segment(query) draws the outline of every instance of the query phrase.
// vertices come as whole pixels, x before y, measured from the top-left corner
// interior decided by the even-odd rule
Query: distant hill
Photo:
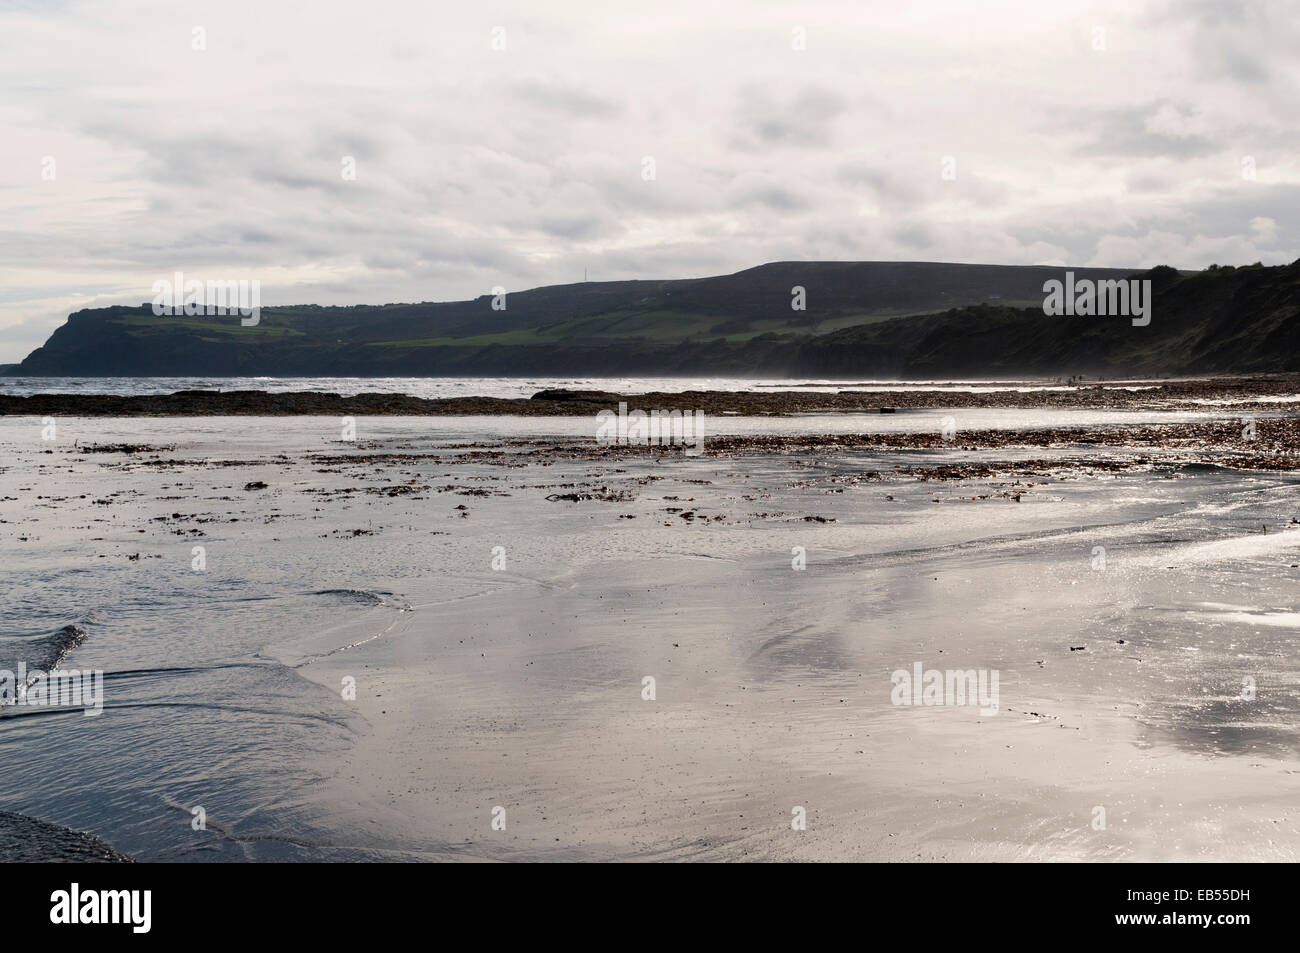
[[[850,377],[867,375],[898,377],[1226,372],[1300,370],[1300,265],[1216,269],[1187,275],[1166,267],[1140,273],[1125,269],[1072,269],[1077,279],[1150,278],[1155,294],[1151,326],[1135,328],[1123,317],[1047,317],[1042,311],[1044,281],[1062,278],[1066,268],[905,262],[779,262],[720,277],[655,281],[588,282],[509,293],[505,310],[493,310],[491,295],[464,302],[338,307],[303,306],[263,308],[259,326],[242,327],[237,316],[155,317],[149,305],[79,311],[9,374],[41,376],[368,376],[701,374]],[[806,311],[791,309],[793,287],[805,288]]]

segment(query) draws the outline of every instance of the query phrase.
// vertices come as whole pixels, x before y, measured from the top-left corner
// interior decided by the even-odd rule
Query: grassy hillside
[[[490,295],[464,302],[342,307],[301,306],[263,309],[259,326],[242,327],[237,316],[155,317],[147,306],[79,311],[11,373],[30,375],[401,375],[659,374],[812,375],[840,377],[1089,373],[1186,373],[1300,369],[1300,266],[1224,268],[1189,275],[1162,268],[1138,276],[1152,279],[1155,297],[1151,326],[1138,329],[1121,317],[1046,317],[1041,309],[1043,281],[1063,276],[1061,268],[874,262],[782,262],[716,278],[589,283],[542,288],[508,294],[505,310],[493,310]],[[1073,269],[1077,278],[1121,278],[1135,273],[1122,270]],[[794,286],[805,288],[806,311],[790,308]]]

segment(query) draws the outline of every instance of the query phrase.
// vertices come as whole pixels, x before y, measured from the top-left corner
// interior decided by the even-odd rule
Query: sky
[[[0,363],[21,361],[76,309],[148,302],[159,279],[260,280],[262,305],[453,300],[577,280],[716,276],[776,260],[905,260],[1124,267],[1280,264],[1300,259],[1300,21],[1295,0],[1170,0],[986,2],[731,2],[402,2],[398,0],[93,0],[0,0]]]

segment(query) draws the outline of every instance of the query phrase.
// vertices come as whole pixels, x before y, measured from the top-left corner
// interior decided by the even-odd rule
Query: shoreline
[[[1233,409],[1266,409],[1279,407],[1278,398],[1300,399],[1300,376],[1252,376],[1124,383],[1146,387],[1139,391],[1104,382],[1063,391],[1009,389],[992,391],[917,390],[884,392],[847,389],[834,393],[798,391],[725,391],[711,390],[622,394],[608,391],[544,389],[527,398],[469,397],[423,398],[401,394],[368,392],[350,396],[314,391],[295,392],[184,390],[165,395],[132,395],[47,393],[24,396],[0,395],[0,416],[39,416],[126,417],[149,416],[300,416],[333,415],[399,416],[593,416],[603,410],[617,410],[620,401],[635,409],[688,408],[713,416],[778,416],[813,413],[886,413],[902,410],[953,408],[1172,410],[1205,409],[1207,400],[1228,402]]]

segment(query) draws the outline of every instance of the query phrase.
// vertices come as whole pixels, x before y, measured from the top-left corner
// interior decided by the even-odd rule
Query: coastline
[[[0,394],[0,415],[111,417],[152,416],[306,416],[317,415],[420,416],[585,416],[616,409],[621,401],[631,407],[693,409],[714,417],[730,415],[758,416],[821,413],[877,413],[909,409],[973,408],[1187,410],[1227,401],[1236,410],[1277,410],[1279,400],[1300,400],[1300,375],[1277,375],[1090,384],[1063,390],[1017,389],[966,391],[943,389],[922,389],[885,392],[845,389],[834,394],[799,391],[694,391],[623,394],[605,391],[546,389],[524,399],[477,396],[429,399],[394,393],[364,393],[350,396],[310,391],[288,392],[191,390],[164,395],[42,394],[19,396]]]

